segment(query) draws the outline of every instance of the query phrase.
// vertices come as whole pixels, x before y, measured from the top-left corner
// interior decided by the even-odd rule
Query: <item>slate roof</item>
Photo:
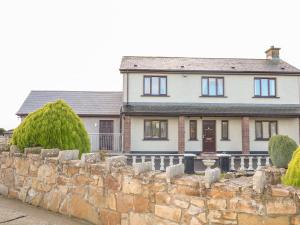
[[[122,92],[102,92],[80,91],[31,91],[26,99],[17,113],[18,116],[25,115],[38,109],[48,102],[52,102],[61,99],[66,101],[74,110],[78,115],[83,116],[90,116],[113,115],[120,115],[120,111],[122,104]]]
[[[296,74],[300,75],[300,70],[284,61],[280,59],[279,60],[261,59],[253,59],[231,58],[199,58],[177,57],[155,57],[133,56],[124,56],[121,63],[120,70],[122,72],[156,71],[169,72],[215,72],[232,73],[230,74],[239,73],[266,73],[273,72],[271,73],[290,74]]]
[[[162,116],[166,115],[175,116],[181,115],[198,116],[266,116],[291,117],[300,115],[300,104],[242,104],[220,103],[138,103],[134,102],[127,105],[123,105],[122,110],[125,114],[130,115],[151,115]]]

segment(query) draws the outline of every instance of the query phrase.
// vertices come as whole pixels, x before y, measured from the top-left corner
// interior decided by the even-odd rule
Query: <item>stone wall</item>
[[[50,158],[35,154],[26,154],[3,152],[0,155],[0,194],[13,198],[19,199],[27,203],[66,215],[84,219],[94,224],[111,225],[173,225],[226,224],[255,225],[263,224],[268,225],[300,224],[300,190],[289,187],[283,187],[279,185],[268,186],[262,194],[254,192],[252,186],[252,177],[243,177],[222,181],[214,184],[209,188],[205,188],[202,175],[185,175],[167,182],[165,172],[153,171],[135,175],[133,168],[119,164],[110,167],[105,163],[92,164],[93,160],[87,160],[91,163],[75,160],[63,161],[64,157]]]

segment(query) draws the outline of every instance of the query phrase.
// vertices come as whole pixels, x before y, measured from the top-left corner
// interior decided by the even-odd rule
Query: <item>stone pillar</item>
[[[185,151],[185,117],[183,116],[179,116],[178,121],[178,152],[179,154],[183,154]]]
[[[242,117],[241,121],[242,129],[242,153],[245,154],[249,154],[250,149],[250,145],[249,130],[249,117]]]
[[[123,135],[123,150],[125,153],[129,153],[131,149],[131,120],[130,116],[124,116],[124,120]]]

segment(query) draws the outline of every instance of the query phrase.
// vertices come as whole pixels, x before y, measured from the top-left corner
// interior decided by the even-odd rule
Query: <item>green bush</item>
[[[289,185],[293,186],[300,187],[300,146],[294,153],[290,162],[288,166],[288,169],[285,175],[282,179],[282,181],[285,185]]]
[[[58,148],[62,150],[71,149],[80,149],[80,154],[90,151],[90,143],[88,135],[80,118],[75,114],[70,106],[62,100],[58,100],[58,101],[44,105],[43,107],[32,113],[30,113],[13,133],[12,142],[16,146],[23,152],[25,147],[33,147],[40,146],[46,148]]]
[[[281,135],[276,135],[270,138],[269,142],[268,149],[270,157],[272,161],[273,165],[279,168],[287,168],[288,164],[292,157],[293,153],[297,148],[298,147],[296,142],[292,139],[287,136]]]

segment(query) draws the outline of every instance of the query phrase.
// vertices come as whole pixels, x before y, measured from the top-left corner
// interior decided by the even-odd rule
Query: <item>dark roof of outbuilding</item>
[[[287,117],[290,116],[300,116],[300,104],[242,104],[220,103],[138,103],[134,102],[127,105],[123,105],[122,110],[125,114],[130,115],[154,115],[158,116],[162,115],[178,116],[176,115],[201,116],[269,116]]]
[[[67,102],[79,116],[90,116],[113,115],[119,115],[122,104],[122,92],[103,92],[81,91],[31,91],[19,110],[18,109],[17,116],[26,115],[38,109],[48,102],[53,102],[57,100],[61,99]]]
[[[146,71],[153,72],[157,71],[168,72],[196,72],[221,72],[234,74],[235,73],[266,73],[273,72],[271,73],[290,74],[296,74],[300,75],[300,70],[284,61],[280,59],[279,60],[261,59],[254,59],[232,58],[201,58],[179,57],[156,57],[134,56],[124,56],[121,63],[120,70],[122,72],[135,72]]]

